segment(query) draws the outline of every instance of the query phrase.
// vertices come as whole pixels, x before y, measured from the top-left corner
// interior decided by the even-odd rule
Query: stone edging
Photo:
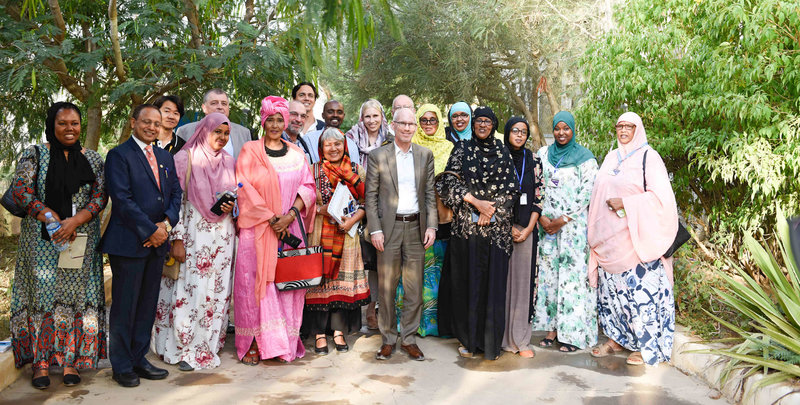
[[[718,380],[726,361],[720,356],[697,353],[688,353],[690,351],[722,347],[711,344],[698,343],[701,339],[691,334],[689,329],[677,325],[674,337],[673,344],[672,365],[687,374],[696,376],[711,387],[719,390],[722,395],[732,403],[747,405],[800,405],[800,384],[787,382],[772,385],[753,392],[753,384],[763,378],[763,374],[757,374],[747,378],[743,378],[746,371],[733,371],[739,375],[732,376],[725,385],[720,387]]]

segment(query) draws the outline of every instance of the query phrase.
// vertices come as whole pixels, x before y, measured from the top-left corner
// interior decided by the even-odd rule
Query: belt
[[[405,222],[411,222],[416,221],[419,217],[419,213],[415,213],[413,214],[399,215],[399,214],[395,216],[396,221]]]

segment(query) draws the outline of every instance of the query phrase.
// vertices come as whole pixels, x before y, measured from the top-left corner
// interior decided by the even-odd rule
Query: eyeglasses
[[[149,126],[153,125],[158,128],[159,127],[161,127],[161,122],[147,119],[140,119],[142,120],[137,120],[139,121],[145,126]]]
[[[421,125],[434,125],[438,124],[438,119],[434,118],[433,118],[428,119],[422,118],[419,120]]]
[[[460,113],[456,113],[451,116],[451,118],[455,120],[458,119],[468,119],[469,117],[470,116],[466,113],[462,112]]]
[[[417,124],[414,122],[406,122],[394,121],[394,123],[400,127],[416,127]]]
[[[635,125],[631,124],[617,124],[615,127],[617,131],[623,130],[630,131],[634,130],[636,127]]]
[[[519,128],[512,128],[510,131],[511,134],[516,135],[522,134],[526,134],[526,131]]]
[[[290,117],[299,117],[304,119],[307,118],[307,114],[306,113],[300,114],[296,112],[290,112]]]
[[[490,126],[492,125],[492,121],[487,119],[478,119],[473,122],[477,125]]]

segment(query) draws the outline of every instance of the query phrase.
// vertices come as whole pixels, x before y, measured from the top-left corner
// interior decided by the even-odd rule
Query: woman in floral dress
[[[186,197],[182,203],[180,220],[171,233],[171,256],[181,263],[178,280],[162,277],[151,347],[167,364],[177,364],[182,371],[216,367],[221,363],[217,353],[224,346],[230,298],[235,229],[230,213],[234,204],[222,205],[223,215],[218,215],[210,211],[216,200],[216,194],[236,188],[234,160],[223,148],[228,141],[230,130],[229,120],[222,113],[211,113],[203,119],[188,142],[175,157],[176,171]],[[188,164],[191,169],[188,183],[186,177]]]
[[[556,339],[561,343],[560,351],[571,352],[594,345],[597,340],[597,324],[596,291],[590,287],[587,276],[588,249],[587,240],[587,223],[588,207],[598,166],[593,154],[575,141],[575,119],[569,112],[562,111],[554,116],[553,125],[555,143],[543,147],[537,152],[543,164],[544,198],[540,219],[538,269],[538,287],[534,315],[533,330],[548,331],[547,336],[540,343],[540,347],[550,347]]]

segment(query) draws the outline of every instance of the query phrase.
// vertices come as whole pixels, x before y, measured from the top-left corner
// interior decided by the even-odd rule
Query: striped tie
[[[160,181],[157,162],[155,157],[153,153],[152,145],[146,145],[145,150],[147,159],[150,166],[159,188],[160,190]]]

